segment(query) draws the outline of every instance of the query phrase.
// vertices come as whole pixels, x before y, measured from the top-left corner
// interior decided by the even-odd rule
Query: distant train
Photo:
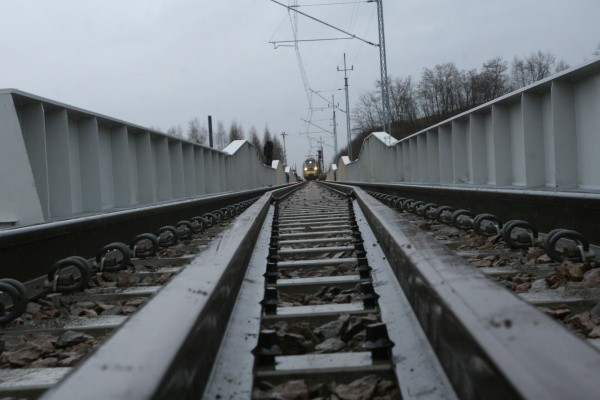
[[[309,180],[315,180],[319,178],[321,172],[319,166],[317,162],[314,158],[310,158],[306,159],[303,165],[303,175],[304,179]]]

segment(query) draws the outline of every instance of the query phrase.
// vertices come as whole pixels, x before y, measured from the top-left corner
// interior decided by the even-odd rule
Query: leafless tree
[[[224,125],[222,121],[218,121],[217,124],[215,132],[214,144],[218,150],[221,150],[226,147],[227,143],[226,131]]]
[[[551,75],[554,64],[555,66],[556,58],[549,52],[544,52],[539,50],[522,59],[515,57],[514,59],[511,68],[513,88],[516,89],[526,86],[545,78]]]
[[[283,162],[284,158],[284,152],[282,142],[276,137],[278,136],[273,136],[272,143],[273,141],[273,160],[280,160],[280,162]]]
[[[196,117],[191,120],[188,123],[187,133],[187,137],[192,141],[203,145],[206,141],[208,133],[206,127],[201,125],[198,119]]]
[[[252,126],[249,131],[249,142],[255,147],[259,154],[262,161],[264,162],[264,156],[261,141],[258,135],[257,129],[253,126]]]
[[[235,119],[231,124],[229,131],[228,140],[229,144],[235,140],[240,140],[244,139],[244,133],[243,128]]]
[[[570,68],[570,65],[564,60],[562,59],[558,61],[554,69],[555,71],[555,73],[557,73]]]
[[[460,72],[454,63],[437,64],[433,69],[424,68],[419,85],[419,93],[421,108],[424,115],[429,116],[437,116],[441,117],[446,116],[466,105],[465,97],[463,91],[461,91],[462,81],[462,77]]]
[[[364,92],[359,95],[358,104],[352,109],[352,117],[354,122],[353,129],[356,132],[371,131],[382,126],[380,95],[379,97],[376,91],[367,91],[369,92]]]
[[[167,130],[167,134],[173,136],[180,138],[185,138],[183,128],[179,125],[172,127]]]
[[[391,119],[393,124],[404,123],[413,123],[418,117],[418,109],[416,88],[413,85],[411,76],[404,78],[398,78],[390,82],[389,88],[390,96],[390,105]]]

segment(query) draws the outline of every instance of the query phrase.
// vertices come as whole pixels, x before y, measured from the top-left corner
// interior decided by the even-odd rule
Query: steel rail
[[[221,237],[214,241],[178,275],[171,280],[147,305],[134,315],[95,352],[71,374],[44,395],[43,399],[85,398],[90,399],[168,399],[201,398],[237,297],[251,253],[268,210],[271,194],[267,193],[237,218]]]
[[[347,192],[354,190],[361,208],[394,269],[394,273],[403,288],[453,385],[460,397],[465,399],[488,398],[562,399],[567,398],[590,399],[597,398],[600,388],[597,372],[600,367],[600,353],[559,325],[539,310],[489,280],[480,272],[440,243],[431,238],[386,206],[368,195],[360,188],[335,184],[327,184]]]
[[[494,189],[437,185],[433,186],[390,183],[345,182],[345,184],[385,193],[468,210],[475,213],[492,213],[502,220],[520,219],[528,221],[542,232],[548,232],[556,228],[572,229],[581,232],[591,243],[600,244],[600,230],[596,228],[600,225],[600,193],[585,193],[577,191],[564,192],[549,192],[545,190],[521,190],[512,188],[500,189]]]

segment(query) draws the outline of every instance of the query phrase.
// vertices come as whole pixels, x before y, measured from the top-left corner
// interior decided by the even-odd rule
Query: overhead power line
[[[297,7],[286,5],[276,0],[270,0],[273,2],[289,10],[304,16],[315,21],[327,26],[331,28],[347,35],[351,37],[378,48],[379,45],[362,38],[346,31],[336,27],[328,23],[310,15],[300,11],[295,8]]]
[[[325,3],[315,4],[295,5],[291,7],[305,7],[324,6],[345,5],[352,4],[373,2],[375,0],[366,0],[362,1],[353,1],[339,2]]]

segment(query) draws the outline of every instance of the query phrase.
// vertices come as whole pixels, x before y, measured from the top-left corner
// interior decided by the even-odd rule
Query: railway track
[[[11,298],[12,292],[3,291],[4,312],[2,317],[0,371],[0,396],[14,398],[36,398],[68,373],[90,352],[99,346],[113,331],[118,329],[174,276],[178,273],[230,224],[231,220],[257,199],[251,199],[171,225],[160,228],[156,235],[147,233],[136,236],[130,246],[120,243],[113,243],[103,247],[96,258],[70,257],[58,261],[46,276],[30,280],[25,285],[13,280],[7,280],[28,295],[29,299],[18,305],[16,298]],[[22,309],[22,315],[15,317],[12,313],[17,309]]]
[[[418,229],[419,221],[411,221],[359,189],[346,186],[310,184],[265,194],[210,242],[184,243],[189,255],[193,246],[206,246],[197,257],[186,257],[174,247],[165,248],[161,258],[183,257],[189,264],[185,267],[148,259],[141,263],[153,265],[153,280],[173,274],[166,285],[133,314],[142,301],[139,295],[116,305],[132,312],[131,316],[73,370],[39,371],[51,388],[43,399],[170,398],[281,399],[508,398],[594,398],[600,389],[598,381],[599,353],[552,320],[473,268],[461,256],[485,260],[473,254],[474,248],[462,248],[459,256],[446,247],[467,240],[448,233],[444,244],[431,237],[436,234]],[[43,387],[21,390],[16,396],[38,396]],[[97,343],[88,338],[71,346],[94,348]],[[84,329],[73,328],[70,338],[76,341]],[[71,298],[68,307],[92,300]],[[144,279],[131,272],[122,279]],[[82,314],[91,313],[85,304],[79,304]],[[515,273],[502,271],[514,284]],[[39,345],[51,345],[56,354],[56,341]],[[522,283],[529,282],[520,270]],[[483,225],[494,227],[492,219]],[[91,311],[98,312],[98,300]],[[21,382],[33,380],[25,375]]]
[[[496,281],[531,304],[537,307],[594,346],[600,347],[600,277],[599,248],[590,244],[582,234],[573,230],[555,229],[546,234],[539,233],[533,225],[526,221],[516,220],[503,223],[493,214],[484,213],[477,215],[469,211],[383,193],[369,192],[369,194],[389,205],[418,228],[451,249],[481,271],[487,277]]]

